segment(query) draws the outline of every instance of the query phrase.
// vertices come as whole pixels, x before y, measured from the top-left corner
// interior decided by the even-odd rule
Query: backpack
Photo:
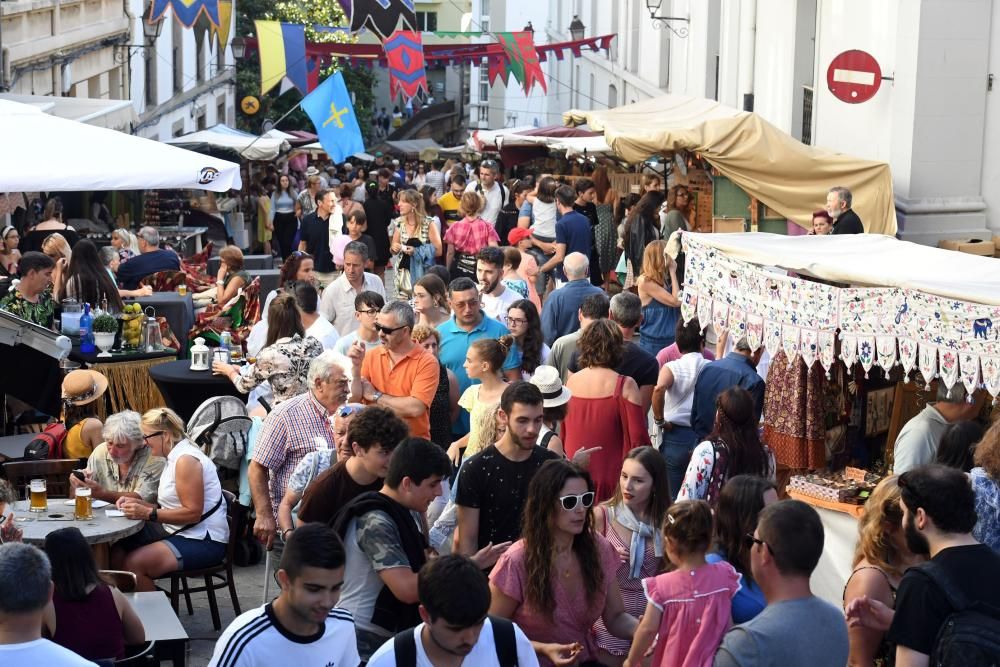
[[[960,590],[954,586],[947,572],[937,563],[929,561],[918,567],[944,594],[953,611],[945,620],[936,637],[929,665],[937,666],[988,667],[1000,664],[1000,609],[980,601],[970,602]]]
[[[242,400],[232,396],[220,396],[206,400],[197,408],[187,424],[187,430],[193,443],[202,449],[205,453],[218,467],[238,470],[247,452],[249,443],[248,436],[253,423]]]
[[[29,460],[64,459],[64,442],[68,431],[62,422],[56,422],[46,426],[44,430],[36,435],[25,447],[23,458]]]
[[[501,201],[501,211],[507,203],[507,199],[508,191],[502,183],[498,181],[495,185],[498,185],[500,189]],[[481,182],[477,182],[475,189],[476,193],[483,195],[484,199],[486,196],[483,191],[482,187]],[[507,239],[501,239],[503,241]]]
[[[500,667],[518,667],[516,639],[513,623],[507,619],[490,615],[489,617],[493,632],[496,654]],[[412,628],[396,634],[393,640],[396,667],[416,667],[416,642]]]

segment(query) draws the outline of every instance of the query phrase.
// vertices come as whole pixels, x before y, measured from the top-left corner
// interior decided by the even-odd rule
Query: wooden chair
[[[14,461],[3,464],[3,472],[9,482],[18,490],[24,489],[31,479],[41,478],[46,480],[48,498],[68,498],[70,489],[69,478],[71,471],[80,468],[80,459],[52,459],[36,461]]]
[[[131,593],[136,591],[137,585],[137,578],[135,573],[129,571],[113,570],[99,570],[99,575],[107,582],[124,593]]]
[[[174,571],[159,578],[170,578],[170,589],[168,593],[174,613],[178,613],[180,591],[183,592],[189,616],[194,614],[190,593],[205,592],[208,598],[214,629],[218,631],[222,628],[215,591],[228,587],[235,615],[239,616],[241,612],[233,571],[233,561],[237,537],[233,513],[233,509],[236,503],[236,498],[230,491],[222,490],[227,506],[227,522],[229,526],[229,535],[225,557],[220,564],[208,568]],[[203,577],[205,585],[189,589],[187,578]]]

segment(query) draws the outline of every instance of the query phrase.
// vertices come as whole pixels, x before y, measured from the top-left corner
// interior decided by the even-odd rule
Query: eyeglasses
[[[356,310],[357,313],[364,314],[372,316],[377,315],[381,310],[377,308],[372,308],[368,309]]]
[[[383,333],[388,336],[402,329],[407,328],[406,324],[404,325],[392,328],[381,325],[376,323],[374,327],[377,332]]]
[[[524,318],[519,318],[508,316],[504,319],[508,325],[514,325],[519,326],[527,323],[527,320]]]
[[[338,408],[336,412],[336,416],[343,418],[359,413],[364,407],[360,405],[343,405]]]
[[[755,537],[752,533],[746,533],[744,536],[744,542],[747,547],[750,548],[755,544],[766,547],[771,553],[773,556],[774,552],[773,549],[764,541],[760,539]]]
[[[485,159],[480,164],[481,167],[486,167],[491,169],[495,169],[498,165],[497,161],[490,159]]]
[[[594,502],[595,494],[594,492],[589,491],[584,493],[576,495],[568,495],[559,497],[559,500],[563,509],[567,511],[573,511],[579,503],[585,508],[590,508]]]
[[[143,436],[143,439],[146,444],[148,444],[149,439],[159,436],[163,435],[164,431],[160,430],[162,431],[157,431],[151,434]]]

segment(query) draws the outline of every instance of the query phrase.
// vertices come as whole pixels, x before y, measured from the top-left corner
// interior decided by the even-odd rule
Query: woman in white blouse
[[[162,538],[121,555],[119,567],[137,575],[137,591],[154,591],[154,580],[178,569],[201,569],[220,563],[225,554],[229,533],[226,504],[215,464],[187,438],[182,420],[173,410],[158,407],[145,413],[140,421],[143,438],[153,455],[167,458],[158,489],[158,505],[130,497],[122,497],[115,503],[127,518],[145,520],[150,530],[143,531],[148,535],[156,534],[155,528],[162,527]]]

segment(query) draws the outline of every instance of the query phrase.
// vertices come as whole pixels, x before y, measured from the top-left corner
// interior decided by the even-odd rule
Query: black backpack
[[[513,623],[507,619],[490,615],[489,617],[493,632],[496,654],[500,667],[518,667],[516,640]],[[416,667],[416,643],[413,629],[411,628],[395,635],[393,641],[396,667]]]
[[[1000,609],[980,601],[970,602],[960,590],[954,586],[948,574],[939,564],[929,561],[918,568],[942,590],[953,610],[939,630],[931,656],[930,665],[944,667],[958,666],[965,667],[1000,667]]]

